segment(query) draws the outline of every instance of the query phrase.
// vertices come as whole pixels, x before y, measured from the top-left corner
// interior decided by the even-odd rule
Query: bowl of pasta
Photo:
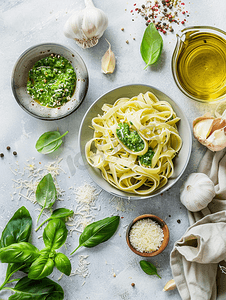
[[[190,157],[192,144],[192,137],[190,127],[187,118],[179,106],[171,99],[166,95],[157,89],[147,85],[128,85],[114,89],[98,98],[90,107],[86,113],[82,121],[79,133],[79,137],[80,149],[83,161],[91,178],[103,189],[115,196],[134,200],[150,198],[164,192],[175,184],[183,173],[188,163]]]

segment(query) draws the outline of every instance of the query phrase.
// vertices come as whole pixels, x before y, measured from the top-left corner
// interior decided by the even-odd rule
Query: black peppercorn
[[[6,146],[8,147],[5,149],[10,150],[10,146]]]
[[[2,153],[0,153],[0,157],[2,157],[3,159],[4,155],[3,153]]]
[[[13,155],[15,155],[16,157],[17,153],[16,151],[15,151],[13,151]]]

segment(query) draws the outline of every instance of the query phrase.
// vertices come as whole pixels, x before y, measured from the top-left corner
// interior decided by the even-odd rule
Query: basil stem
[[[51,216],[41,223],[35,231],[39,231],[37,230],[47,222],[54,219],[61,219],[63,220],[67,218],[68,217],[72,216],[74,212],[75,211],[64,208],[59,208],[55,210],[54,210],[51,215]]]
[[[120,218],[119,216],[111,216],[113,217],[108,217],[102,220],[97,221],[92,223],[85,227],[85,228],[79,239],[79,246],[70,254],[72,255],[76,250],[82,246],[90,248],[95,246],[101,243],[106,241],[113,236],[117,229],[119,224]]]

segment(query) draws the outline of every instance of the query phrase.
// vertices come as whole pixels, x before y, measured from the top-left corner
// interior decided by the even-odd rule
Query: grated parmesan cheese
[[[162,229],[159,224],[158,224],[149,218],[145,218],[143,219],[138,221],[131,227],[129,235],[129,239],[131,243],[131,244],[137,251],[142,252],[151,252],[155,251],[161,246],[164,236],[163,230]]]
[[[14,182],[13,188],[18,190],[19,199],[24,198],[36,204],[36,199],[35,194],[37,186],[40,181],[47,173],[51,173],[56,187],[58,196],[58,200],[62,200],[62,195],[63,197],[64,192],[59,186],[57,182],[57,177],[61,171],[65,173],[65,172],[59,165],[62,160],[62,157],[56,161],[49,163],[43,167],[37,167],[35,163],[34,159],[27,160],[26,164],[22,171],[20,171],[20,167],[17,162],[16,165],[19,167],[15,169],[9,168],[16,177],[16,178],[11,180]],[[12,199],[13,201],[13,196]]]
[[[71,272],[70,276],[74,276],[77,275],[84,278],[85,279],[90,275],[89,271],[88,266],[90,263],[87,261],[88,255],[79,255],[79,259],[78,266],[74,272]],[[85,283],[85,281],[81,284],[84,285]]]
[[[74,194],[76,195],[76,199],[74,200],[78,203],[74,209],[74,213],[73,217],[69,218],[69,220],[66,224],[70,227],[70,233],[74,231],[80,232],[81,233],[88,224],[92,223],[95,219],[94,215],[92,213],[93,210],[97,210],[95,203],[97,199],[97,197],[100,193],[100,191],[96,191],[96,189],[91,185],[87,183],[83,183],[85,184],[75,189],[74,190]]]

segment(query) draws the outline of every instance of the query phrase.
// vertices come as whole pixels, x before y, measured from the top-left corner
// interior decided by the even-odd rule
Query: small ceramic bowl
[[[59,44],[49,43],[45,43],[34,46],[28,49],[20,55],[14,67],[12,74],[12,79],[11,83],[14,96],[18,104],[28,113],[34,117],[44,120],[56,120],[61,119],[69,115],[77,109],[84,99],[86,95],[88,88],[88,74],[86,66],[84,62],[80,56],[77,52],[64,46]],[[59,108],[50,108],[43,106],[32,100],[31,96],[27,92],[27,83],[29,70],[32,68],[37,61],[45,57],[50,55],[51,53],[58,54],[62,56],[68,60],[72,65],[75,71],[77,78],[76,86],[75,91],[71,99],[66,103]]]
[[[138,255],[145,257],[150,257],[155,256],[161,253],[166,247],[169,241],[169,230],[167,225],[162,219],[157,216],[150,214],[146,214],[139,216],[132,221],[129,225],[126,232],[126,240],[129,247],[132,251]],[[131,228],[136,222],[146,218],[148,218],[159,224],[163,231],[164,237],[161,245],[156,251],[150,252],[140,252],[138,251],[131,245],[129,237]]]

